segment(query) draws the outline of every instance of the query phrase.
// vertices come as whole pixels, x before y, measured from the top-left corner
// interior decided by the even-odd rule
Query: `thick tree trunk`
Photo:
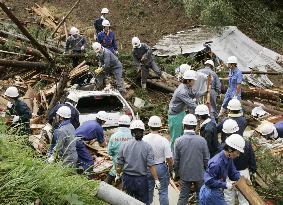
[[[22,61],[12,60],[8,60],[0,59],[0,66],[11,67],[17,68],[21,68],[38,69],[46,69],[50,66],[46,63],[40,62],[34,62]]]

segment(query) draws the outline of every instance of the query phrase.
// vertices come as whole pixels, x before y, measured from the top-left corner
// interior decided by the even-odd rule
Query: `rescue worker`
[[[66,40],[66,42],[64,54],[66,54],[69,50],[73,51],[70,53],[73,55],[72,58],[72,65],[74,69],[79,63],[81,57],[80,54],[82,54],[85,49],[87,42],[85,37],[79,34],[79,30],[75,27],[71,27],[70,31],[70,35]]]
[[[143,137],[143,141],[147,142],[153,149],[155,166],[160,184],[159,195],[159,199],[160,205],[169,205],[168,193],[169,177],[169,171],[173,169],[173,156],[170,147],[169,141],[164,137],[159,134],[159,131],[162,125],[160,117],[156,116],[151,116],[149,120],[148,125],[150,129],[150,133]],[[153,201],[154,189],[155,185],[155,181],[151,173],[148,171],[149,195],[149,203],[151,204]]]
[[[96,120],[89,120],[85,122],[79,127],[76,129],[75,134],[78,139],[77,142],[76,147],[78,155],[78,167],[82,167],[84,171],[90,173],[89,176],[90,178],[94,177],[91,175],[94,163],[91,153],[88,150],[86,146],[85,141],[90,141],[94,139],[96,139],[101,147],[105,147],[106,145],[102,125],[106,122],[107,118],[107,113],[104,111],[99,111],[96,116]]]
[[[203,183],[203,175],[210,157],[208,147],[206,141],[202,136],[196,135],[195,131],[197,124],[197,120],[194,114],[188,114],[184,117],[183,122],[184,128],[184,135],[176,139],[174,151],[174,170],[176,175],[180,176],[181,184],[181,189],[177,205],[187,205],[189,197],[189,195],[193,193],[191,186],[194,185],[197,196],[201,187]]]
[[[123,172],[122,180],[123,184],[123,189],[127,194],[148,205],[149,205],[148,185],[147,174],[147,169],[149,169],[155,181],[156,188],[160,189],[160,184],[156,170],[155,166],[154,155],[152,147],[147,143],[142,140],[144,131],[145,130],[144,123],[140,120],[133,120],[130,126],[131,133],[134,139],[127,142],[123,144],[120,148],[116,167],[118,176],[121,176],[122,170]]]
[[[280,129],[278,132],[278,131],[274,124],[272,123],[266,123],[268,122],[261,124],[259,128],[259,133],[260,131],[261,136],[268,140],[276,140],[280,138],[283,138],[283,135],[278,135],[280,134],[279,133],[280,132],[282,134]],[[279,125],[282,126],[282,120],[277,126]]]
[[[106,16],[109,12],[110,11],[106,8],[102,8],[101,13],[102,14],[101,17],[100,17],[96,19],[95,18],[94,25],[96,36],[94,39],[96,39],[96,38],[101,31],[103,31],[103,26],[102,24],[103,20],[109,20],[106,17]]]
[[[112,72],[113,73],[115,78],[118,91],[122,94],[124,94],[124,84],[122,75],[123,71],[123,67],[121,63],[118,59],[111,51],[106,48],[102,47],[100,43],[96,42],[92,44],[94,51],[98,57],[99,59],[99,68],[95,70],[96,75],[98,75],[102,73],[103,72],[105,76],[105,78],[109,76]]]
[[[243,153],[240,153],[239,157],[238,157],[233,160],[236,168],[239,172],[241,176],[244,176],[249,182],[250,180],[250,174],[255,177],[256,175],[256,161],[254,151],[251,142],[247,140],[245,140],[245,144],[244,151]],[[233,188],[234,189],[227,190],[229,189],[224,190],[224,196],[225,200],[227,203],[227,205],[235,205],[236,198],[238,199],[239,203],[239,205],[249,205],[249,203],[245,198],[240,192]],[[231,179],[227,179],[228,182]]]
[[[198,120],[198,122],[200,126],[200,135],[204,138],[205,138],[207,143],[210,155],[210,159],[211,158],[216,154],[218,153],[219,146],[217,130],[215,123],[211,121],[209,110],[207,106],[203,104],[202,105],[198,105],[195,110],[195,114]]]
[[[196,98],[197,98],[205,94],[206,93],[202,93],[196,92],[193,88],[196,78],[196,72],[192,70],[188,70],[184,73],[183,77],[183,81],[182,82],[174,92],[174,93],[169,105],[168,116],[168,121],[170,133],[170,140],[171,148],[173,151],[174,145],[174,143],[177,138],[183,134],[183,132],[182,121],[186,113],[185,111],[189,110],[189,113],[194,113],[194,111],[196,107]]]
[[[237,98],[239,101],[241,98],[241,84],[243,80],[243,76],[241,71],[237,66],[237,58],[234,56],[230,56],[228,59],[227,64],[228,62],[228,68],[230,69],[229,74],[229,83],[228,88],[225,95],[224,100],[222,104],[221,109],[218,116],[219,117],[223,116],[227,109],[227,106],[229,102],[232,98]]]
[[[212,79],[211,78],[211,83],[210,100],[210,111],[212,115],[211,118],[216,119],[218,115],[216,100],[219,94],[220,96],[221,92],[221,83],[218,76],[213,70],[214,66],[214,62],[212,60],[208,60],[204,63],[205,67],[202,69],[198,70],[198,72],[201,72],[207,75],[211,75]]]
[[[180,66],[175,69],[175,75],[177,78],[177,80],[181,82],[183,79],[183,74],[186,72],[184,71],[191,70],[191,66],[187,64],[181,64]]]
[[[227,119],[223,124],[221,132],[221,142],[220,149],[221,151],[225,143],[226,138],[231,135],[234,134],[238,134],[239,129],[239,125],[238,124],[235,120],[231,119]]]
[[[247,126],[247,121],[245,117],[243,115],[242,108],[241,104],[239,100],[235,98],[234,98],[230,100],[227,107],[229,112],[228,113],[228,117],[223,119],[217,126],[218,133],[219,132],[222,130],[223,124],[227,119],[232,119],[236,121],[238,125],[239,129],[237,132],[238,135],[239,133],[242,137],[244,132],[244,131]]]
[[[131,136],[131,131],[129,128],[131,121],[130,117],[127,115],[122,115],[119,119],[118,121],[119,127],[117,131],[113,134],[111,136],[108,143],[108,153],[112,158],[113,166],[108,175],[105,181],[109,184],[113,184],[111,183],[115,180],[116,174],[116,165],[119,152],[119,149],[122,144],[128,141],[133,139],[132,134]]]
[[[240,173],[236,169],[234,164],[233,159],[237,158],[240,154],[244,152],[245,141],[239,134],[234,134],[230,136],[225,140],[224,150],[223,150],[208,161],[208,167],[205,172],[204,177],[204,184],[201,188],[199,196],[200,201],[200,205],[226,205],[223,195],[222,190],[225,189],[232,189],[234,185],[233,182],[229,181],[225,182],[227,177],[233,181],[238,181],[240,178]]]
[[[56,114],[56,120],[59,124],[58,128],[54,130],[53,140],[55,144],[54,148],[51,147],[50,157],[49,157],[48,161],[51,162],[58,158],[59,160],[63,161],[63,165],[74,166],[76,165],[78,159],[78,155],[76,150],[76,146],[75,129],[71,123],[70,122],[71,114],[71,110],[70,108],[66,106],[62,106],[57,110]]]
[[[52,109],[48,111],[48,120],[49,124],[53,125],[53,127],[56,127],[58,125],[54,125],[54,120],[56,116],[56,113],[59,108],[63,106],[66,106],[70,108],[71,110],[71,116],[70,121],[71,123],[74,127],[76,129],[80,126],[79,117],[80,113],[79,112],[76,108],[77,102],[78,104],[78,99],[77,95],[73,92],[70,92],[72,93],[69,93],[64,104],[58,104],[52,108]]]
[[[13,117],[11,127],[15,128],[19,126],[19,133],[16,134],[31,134],[30,124],[30,120],[32,116],[31,110],[30,109],[25,102],[21,101],[19,97],[19,93],[17,88],[13,86],[7,88],[4,94],[7,99],[8,99],[7,110],[7,114]]]
[[[103,20],[102,25],[103,27],[103,31],[99,32],[97,38],[97,42],[101,44],[103,47],[108,49],[114,54],[117,56],[118,54],[118,49],[116,41],[114,32],[110,30],[110,22],[107,20]]]
[[[133,37],[132,40],[133,51],[132,52],[133,59],[133,63],[137,70],[137,72],[141,74],[141,85],[142,89],[146,89],[147,78],[148,78],[149,73],[149,69],[152,69],[159,78],[161,78],[165,79],[165,78],[160,69],[155,61],[155,60],[152,49],[145,43],[141,43],[139,38],[137,37]]]

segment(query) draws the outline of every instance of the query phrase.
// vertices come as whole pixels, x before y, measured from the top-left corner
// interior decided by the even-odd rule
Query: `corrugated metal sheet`
[[[243,71],[247,71],[251,68],[256,68],[260,71],[265,71],[269,68],[279,72],[283,72],[283,68],[276,62],[279,59],[283,59],[282,55],[260,45],[244,34],[235,26],[223,27],[220,32],[204,26],[187,29],[189,30],[179,32],[173,35],[171,34],[161,39],[154,47],[156,50],[154,55],[163,56],[172,56],[197,52],[203,49],[203,42],[212,41],[211,46],[212,51],[221,59],[225,62],[229,56],[236,56],[238,59],[238,67]],[[258,87],[269,87],[273,85],[271,81],[264,75],[259,76],[251,75],[245,75],[248,82]]]

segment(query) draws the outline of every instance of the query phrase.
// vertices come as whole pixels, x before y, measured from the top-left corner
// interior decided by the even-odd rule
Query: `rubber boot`
[[[141,86],[143,90],[146,90],[146,83],[142,83]]]

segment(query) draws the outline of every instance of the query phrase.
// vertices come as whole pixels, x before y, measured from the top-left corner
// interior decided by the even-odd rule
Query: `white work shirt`
[[[151,145],[153,149],[154,154],[154,158],[155,164],[159,164],[162,163],[166,161],[166,158],[170,158],[172,157],[172,153],[170,147],[169,141],[164,137],[158,134],[149,133],[143,137],[143,141],[144,141]]]

